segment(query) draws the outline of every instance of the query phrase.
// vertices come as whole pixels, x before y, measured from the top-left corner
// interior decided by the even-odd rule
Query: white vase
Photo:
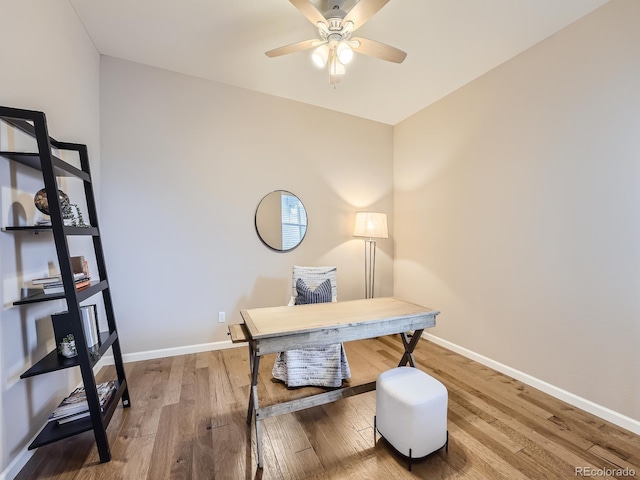
[[[60,352],[64,357],[69,358],[73,357],[77,355],[77,349],[76,351],[75,341],[70,341],[72,342],[61,342],[60,345]]]

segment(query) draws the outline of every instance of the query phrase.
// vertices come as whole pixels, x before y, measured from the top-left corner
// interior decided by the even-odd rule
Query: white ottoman
[[[411,459],[425,456],[443,447],[448,447],[447,414],[448,395],[445,385],[422,371],[412,367],[398,367],[379,374],[376,384],[376,415],[374,419],[374,437],[376,429],[399,453],[409,458],[409,470],[411,470]]]

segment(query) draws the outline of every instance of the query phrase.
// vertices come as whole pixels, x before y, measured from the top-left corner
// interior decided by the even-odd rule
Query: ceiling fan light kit
[[[344,65],[349,64],[353,57],[353,51],[351,47],[347,41],[341,40],[336,48],[336,54],[340,62]]]
[[[312,59],[316,66],[320,68],[324,68],[328,60],[329,54],[329,48],[326,44],[322,44],[314,50],[312,55]]]
[[[320,39],[308,40],[277,48],[266,52],[267,56],[274,57],[309,49],[314,48],[312,55],[313,64],[321,68],[328,67],[330,85],[335,87],[342,75],[346,72],[345,65],[351,62],[354,52],[375,57],[384,60],[400,64],[406,57],[406,53],[388,45],[375,41],[363,38],[351,38],[351,33],[365,23],[390,0],[361,0],[347,13],[342,8],[345,0],[327,0],[328,11],[323,15],[309,0],[289,0],[310,22],[317,26]]]

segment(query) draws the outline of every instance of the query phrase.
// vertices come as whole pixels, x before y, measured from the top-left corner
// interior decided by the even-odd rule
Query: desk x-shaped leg
[[[256,349],[254,343],[249,341],[250,362],[250,366],[252,370],[252,375],[248,409],[247,416],[247,424],[250,425],[252,418],[255,420],[255,425],[258,468],[263,468],[263,464],[262,427],[262,412],[265,418],[289,411],[287,406],[273,411],[264,411],[274,407],[267,407],[260,410],[259,408],[257,383],[258,383],[260,356],[256,354]],[[404,347],[404,353],[398,366],[403,366],[408,363],[411,367],[415,367],[415,361],[413,352],[422,334],[424,329],[415,330],[410,340],[406,332],[400,334]],[[361,393],[375,389],[375,381],[370,384],[364,385]],[[316,396],[325,396],[341,392],[337,391],[335,392],[328,392]],[[325,400],[313,404],[319,405],[328,402]],[[353,390],[358,388],[357,386],[345,390]],[[335,399],[329,399],[332,401],[341,397],[337,394]],[[298,407],[290,411],[296,411],[301,408]],[[288,403],[295,403],[300,401],[294,401]]]
[[[252,369],[252,376],[247,418],[247,424],[251,424],[252,417],[255,418],[255,424],[256,440],[258,460],[258,468],[263,468],[263,455],[261,437],[261,419],[258,418],[258,410],[259,406],[258,399],[258,387],[257,389],[260,356],[256,354],[256,350],[252,342],[249,342],[250,358],[250,365]]]
[[[405,366],[408,362],[411,367],[415,367],[415,360],[413,355],[413,351],[415,348],[424,330],[425,329],[415,330],[410,341],[406,332],[400,333],[405,351],[402,358],[397,366]]]

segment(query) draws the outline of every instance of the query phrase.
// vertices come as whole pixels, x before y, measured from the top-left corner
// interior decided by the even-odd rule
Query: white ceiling
[[[425,107],[568,25],[609,0],[392,0],[358,31],[357,35],[389,44],[409,53],[403,64],[396,64],[356,54],[338,88],[330,87],[327,71],[315,68],[310,59],[311,50],[269,59],[263,52],[288,44],[317,37],[317,30],[288,0],[69,0],[101,54],[111,56],[327,108],[393,125]],[[324,10],[324,0],[311,0],[320,10]],[[357,0],[345,0],[345,11],[353,6]]]

